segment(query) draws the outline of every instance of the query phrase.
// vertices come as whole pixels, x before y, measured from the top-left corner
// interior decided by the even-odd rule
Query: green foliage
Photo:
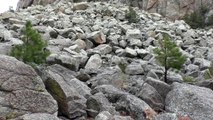
[[[210,65],[212,66],[208,68],[204,73],[204,77],[207,81],[207,79],[212,79],[213,77],[213,64]]]
[[[193,29],[200,28],[204,28],[205,26],[205,20],[203,16],[198,12],[195,12],[189,15],[186,15],[184,18],[185,22],[190,25]]]
[[[207,7],[203,6],[201,6],[200,9],[194,12],[189,15],[188,14],[185,16],[184,17],[185,22],[190,25],[193,29],[199,28],[203,28],[210,25],[213,25],[213,21],[211,20],[213,20],[213,16],[208,17],[209,20],[206,22],[205,23],[206,18],[205,14],[206,15],[207,12],[208,14],[209,10]]]
[[[118,65],[122,72],[125,73],[125,70],[127,66],[127,64],[125,63],[120,62]]]
[[[213,26],[213,15],[212,15],[208,17],[207,25],[209,26]]]
[[[188,83],[192,83],[195,82],[193,77],[191,76],[183,76],[183,81]]]
[[[12,48],[10,55],[15,57],[20,60],[26,63],[33,64],[41,64],[45,62],[46,61],[46,57],[51,53],[49,51],[45,50],[46,45],[47,47],[47,42],[43,40],[42,40],[41,36],[37,31],[32,28],[32,25],[30,21],[28,21],[25,26],[25,27],[23,31],[23,39],[22,37],[23,44],[21,45],[17,45]]]
[[[137,14],[135,10],[131,7],[129,7],[129,11],[127,13],[126,11],[125,17],[128,21],[130,23],[135,23],[139,22],[139,19]]]
[[[164,66],[165,70],[164,77],[165,82],[167,82],[167,72],[170,68],[174,68],[175,69],[180,70],[182,66],[185,62],[186,61],[186,57],[182,55],[182,54],[179,50],[179,49],[175,43],[175,42],[172,41],[170,37],[166,34],[163,35],[163,40],[159,40],[159,44],[160,46],[158,48],[154,49],[154,54],[155,52],[156,57],[155,57],[162,66]]]

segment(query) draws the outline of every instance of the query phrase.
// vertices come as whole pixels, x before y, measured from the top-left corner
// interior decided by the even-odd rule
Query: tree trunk
[[[167,73],[168,69],[166,68],[165,67],[164,78],[164,82],[167,83]]]

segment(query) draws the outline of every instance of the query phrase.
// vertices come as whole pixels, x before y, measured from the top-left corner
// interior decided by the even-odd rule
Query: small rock
[[[89,59],[85,67],[85,69],[97,69],[101,67],[102,65],[102,60],[100,55],[98,54],[94,54],[96,55],[92,55]]]
[[[89,39],[94,43],[97,44],[102,44],[106,42],[106,36],[102,33],[104,32],[98,31],[94,31],[96,32],[91,33],[88,38]]]

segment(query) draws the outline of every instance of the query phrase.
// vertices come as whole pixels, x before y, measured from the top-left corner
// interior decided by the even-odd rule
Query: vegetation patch
[[[46,57],[49,56],[50,52],[44,48],[48,47],[47,46],[47,42],[44,40],[42,40],[41,35],[35,30],[34,30],[30,21],[27,21],[27,22],[23,31],[23,36],[22,38],[23,44],[19,45],[15,45],[12,49],[10,55],[24,62],[32,65],[33,64],[41,64],[46,62]]]
[[[128,11],[126,11],[125,17],[128,21],[130,23],[138,23],[140,21],[138,16],[135,10],[131,7],[130,6]]]
[[[208,26],[212,26],[213,24],[213,15],[209,16],[207,16],[207,14],[210,10],[206,7],[205,6],[201,6],[198,10],[190,14],[185,15],[183,19],[184,19],[186,23],[190,25],[193,29],[199,28],[203,28]]]
[[[179,49],[175,43],[176,42],[173,42],[168,34],[163,34],[163,39],[161,40],[159,40],[159,47],[155,49],[154,50],[156,60],[160,63],[160,65],[164,66],[164,80],[167,84],[167,73],[170,68],[177,69],[175,70],[179,70],[181,69],[183,64],[185,63],[186,59],[186,57],[182,55],[182,54]]]

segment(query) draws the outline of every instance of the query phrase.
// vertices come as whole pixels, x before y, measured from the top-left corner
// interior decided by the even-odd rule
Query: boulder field
[[[125,14],[129,7],[124,4],[115,1],[107,2],[81,2],[77,3],[61,0],[45,6],[35,4],[24,9],[20,9],[14,12],[5,12],[0,15],[0,119],[5,120],[9,119],[16,120],[213,120],[213,82],[211,73],[213,57],[213,29],[191,29],[189,25],[182,20],[170,21],[157,13],[149,13],[141,9],[134,7],[133,9],[137,12],[139,19],[139,23],[128,23]],[[47,49],[52,53],[47,57],[46,64],[32,67],[24,63],[9,55],[11,49],[14,45],[23,44],[21,35],[23,27],[28,19],[32,22],[33,28],[37,30],[48,43]],[[187,60],[179,72],[169,70],[168,75],[168,83],[163,82],[164,72],[164,68],[156,61],[153,49],[159,46],[158,41],[164,33],[169,34],[180,50],[187,58]]]

